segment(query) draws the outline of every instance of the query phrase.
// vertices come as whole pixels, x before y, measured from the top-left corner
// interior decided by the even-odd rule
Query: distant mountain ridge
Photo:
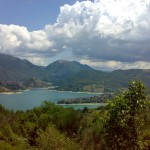
[[[58,90],[62,90],[81,91],[100,92],[115,92],[119,90],[117,89],[121,89],[122,90],[128,87],[129,82],[132,80],[138,80],[144,82],[147,88],[150,89],[150,69],[145,70],[143,69],[132,69],[128,70],[116,70],[112,72],[108,73],[109,72],[104,72],[95,70],[91,71],[81,71],[81,72],[67,78],[56,83],[59,87]]]
[[[48,65],[46,68],[47,71],[51,76],[52,77],[59,79],[59,80],[62,79],[66,78],[80,72],[84,70],[93,70],[92,68],[86,65],[83,65],[75,61],[59,60],[56,61]]]
[[[95,70],[87,65],[80,64],[80,63],[76,61],[58,60],[52,63],[45,67],[42,66],[38,66],[33,64],[27,60],[23,60],[16,57],[10,56],[11,55],[0,54],[0,81],[16,81],[23,82],[32,78],[36,78],[47,82],[51,82],[53,85],[58,86],[58,90],[65,90],[80,91],[103,92],[107,91],[108,92],[112,92],[117,89],[122,89],[127,87],[130,80],[139,80],[144,82],[149,89],[150,87],[150,69],[138,69],[120,70],[116,70],[111,72],[107,72]]]
[[[26,60],[22,60],[16,57],[10,56],[11,55],[0,54],[0,81],[9,81],[7,80],[16,81],[23,81],[31,78],[34,77],[42,79],[45,79],[46,75],[45,69],[41,67],[34,65],[28,61]]]
[[[2,54],[0,54],[0,81],[24,81],[33,78],[33,77],[42,80],[55,82],[53,81],[61,79],[72,75],[78,73],[83,70],[93,70],[92,68],[86,65],[83,65],[75,61],[59,60],[52,63],[45,67],[43,66],[38,66],[33,64],[29,61],[27,60],[23,60],[19,58],[13,56]]]

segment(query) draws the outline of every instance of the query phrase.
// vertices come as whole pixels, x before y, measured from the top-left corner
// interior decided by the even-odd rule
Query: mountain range
[[[0,82],[11,81],[24,82],[31,79],[32,78],[36,78],[43,81],[50,82],[54,85],[58,86],[58,90],[84,91],[99,92],[113,92],[117,90],[118,89],[123,89],[127,87],[131,79],[132,80],[139,80],[145,83],[148,88],[150,88],[150,69],[138,69],[120,70],[116,70],[111,72],[107,72],[96,70],[92,68],[87,65],[80,64],[80,63],[76,61],[58,60],[52,63],[47,66],[38,66],[33,64],[27,60],[23,60],[19,58],[13,56],[2,54],[0,54]]]
[[[0,54],[0,81],[24,81],[30,79],[34,77],[43,80],[53,82],[67,77],[77,73],[81,71],[82,70],[93,70],[93,69],[86,65],[83,65],[75,61],[71,61],[61,60],[56,61],[45,67],[41,66],[38,66],[33,64],[27,60],[23,60],[19,58],[8,55],[2,54]]]

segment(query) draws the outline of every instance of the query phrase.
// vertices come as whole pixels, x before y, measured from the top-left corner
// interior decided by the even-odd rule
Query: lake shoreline
[[[85,92],[87,91],[83,92],[79,91],[78,92],[74,91],[65,91],[53,90],[46,88],[27,88],[29,89],[15,91],[7,92],[0,92],[0,94],[14,94],[21,93],[27,91],[28,91],[32,90],[30,91],[35,90],[42,90],[40,89],[50,91],[63,92],[77,93],[90,94],[100,94],[100,95],[105,93],[90,92]]]
[[[24,92],[22,91],[18,91],[16,92],[1,92],[0,95],[4,95],[17,94]]]
[[[105,94],[103,93],[91,92],[85,92],[87,91],[83,92],[79,91],[78,92],[74,91],[65,91],[53,90],[49,90],[51,91],[64,92],[77,93],[81,93],[85,94],[83,93],[88,94]]]
[[[62,106],[66,105],[70,106],[68,105],[80,105],[78,106],[87,105],[97,105],[108,104],[106,103],[76,103],[78,104],[73,103],[72,104],[56,104],[61,106],[62,105]]]

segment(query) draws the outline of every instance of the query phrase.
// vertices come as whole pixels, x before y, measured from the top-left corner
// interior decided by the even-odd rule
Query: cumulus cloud
[[[19,54],[25,55],[25,53],[32,53],[30,54],[36,53],[39,51],[40,53],[47,50],[47,49],[52,47],[54,43],[55,42],[51,41],[47,38],[47,34],[43,31],[41,30],[30,32],[28,31],[26,27],[22,27],[17,25],[2,25],[1,23],[0,28],[0,52],[5,53],[13,54],[18,53]]]
[[[26,54],[34,54],[34,56],[41,57],[53,56],[66,51],[71,51],[74,56],[78,58],[87,60],[91,60],[91,62],[106,62],[100,64],[110,68],[116,68],[117,66],[127,68],[130,63],[132,67],[141,67],[145,68],[145,64],[149,66],[150,58],[150,16],[149,18],[150,10],[150,0],[137,0],[139,1],[131,0],[96,0],[94,1],[87,1],[77,2],[72,5],[65,5],[60,8],[60,13],[57,19],[55,24],[46,25],[43,29],[36,31],[29,32],[26,27],[22,27],[15,25],[0,25],[0,52],[8,53],[12,54],[17,53],[21,55]]]
[[[141,0],[137,1],[131,0],[123,1],[125,0],[109,0],[105,1],[97,0],[93,2],[89,1],[77,2],[72,6],[66,5],[63,6],[57,19],[57,22],[54,26],[46,27],[46,31],[49,30],[53,30],[50,28],[54,28],[57,32],[54,32],[61,38],[57,41],[60,41],[62,36],[64,38],[63,43],[72,49],[73,53],[78,56],[85,56],[91,59],[113,60],[126,62],[141,61],[150,61],[150,35],[149,37],[150,29],[150,21],[149,17],[150,9],[150,0]]]

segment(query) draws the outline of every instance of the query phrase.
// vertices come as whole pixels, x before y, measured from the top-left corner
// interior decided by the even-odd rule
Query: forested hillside
[[[16,57],[15,57],[8,55],[0,54],[0,81],[24,81],[33,77],[35,77],[41,79],[45,79],[47,75],[45,71],[44,72],[44,67],[42,67],[34,65],[28,61],[26,60],[22,60]]]
[[[22,111],[18,111],[14,112],[6,109],[2,106],[0,106],[0,149],[9,150],[24,150],[28,149],[33,150],[110,150],[114,149],[119,150],[146,150],[150,149],[150,101],[147,97],[143,84],[138,82],[132,82],[129,86],[126,92],[115,96],[111,102],[109,102],[107,106],[100,107],[96,109],[91,109],[75,110],[72,108],[64,108],[48,102],[44,102],[40,107],[34,108],[32,110]]]
[[[128,87],[128,83],[132,80],[139,80],[145,83],[146,86],[149,90],[150,88],[150,70],[134,69],[130,69],[132,70],[118,70],[110,72],[104,72],[95,70],[89,71],[85,70],[73,75],[73,76],[67,78],[59,81],[55,84],[59,86],[58,89],[60,90],[64,90],[81,91],[100,92],[115,92],[126,89]]]

